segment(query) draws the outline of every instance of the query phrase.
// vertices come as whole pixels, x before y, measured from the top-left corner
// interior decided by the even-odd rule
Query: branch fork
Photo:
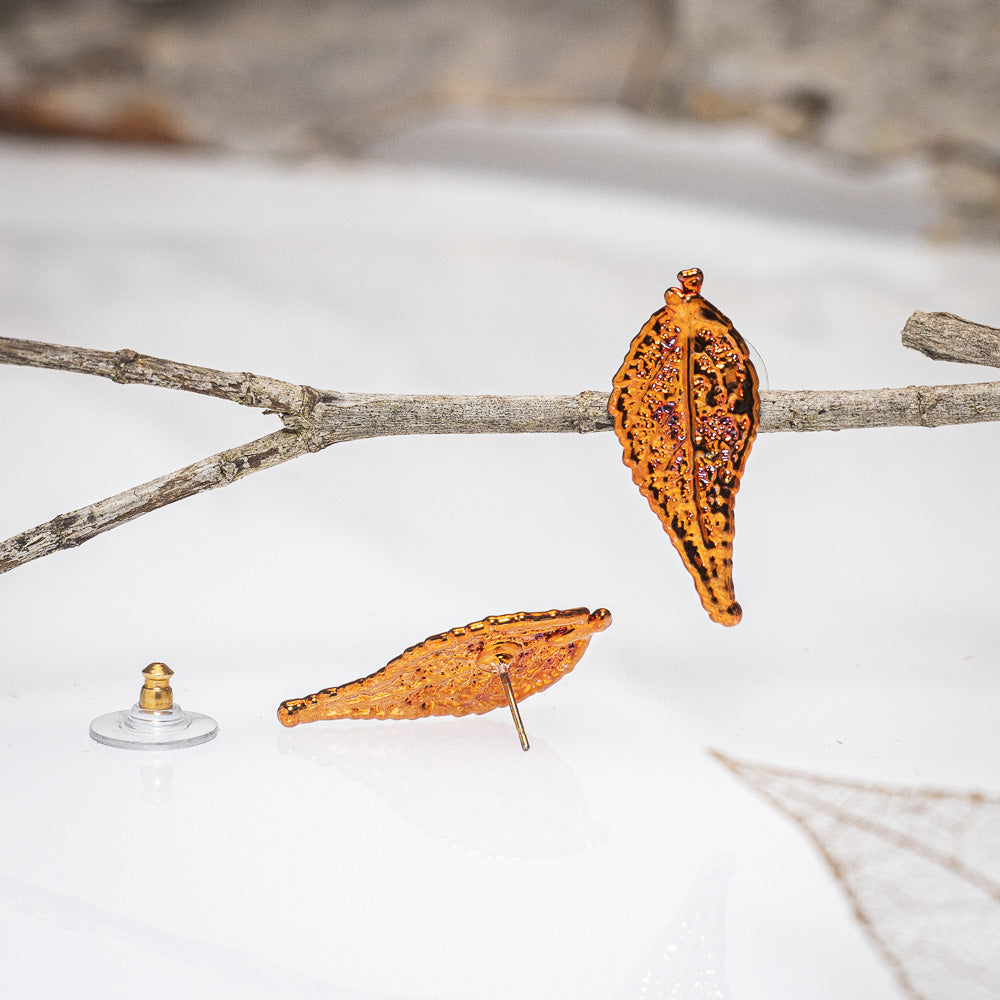
[[[166,505],[237,481],[251,474],[346,441],[394,435],[474,433],[588,433],[611,430],[607,391],[587,390],[573,396],[471,396],[350,393],[319,389],[245,372],[225,372],[143,355],[129,348],[111,352],[0,337],[0,363],[97,375],[121,384],[142,384],[214,396],[279,417],[284,427],[248,443],[218,453],[186,467],[80,509],[62,514],[0,543],[0,574],[59,550],[75,547],[102,533]],[[934,426],[1000,420],[1000,382],[862,390],[761,391],[761,432],[802,432],[897,426]],[[1000,367],[1000,331],[947,313],[914,312],[902,331],[902,343],[935,359]]]

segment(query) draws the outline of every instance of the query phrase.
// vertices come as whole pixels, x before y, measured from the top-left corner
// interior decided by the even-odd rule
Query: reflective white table
[[[865,998],[993,996],[998,987],[998,751],[995,604],[999,427],[983,426],[760,435],[738,500],[734,574],[745,621],[730,631],[709,622],[674,551],[630,481],[613,434],[395,438],[342,444],[165,509],[0,577],[0,966],[9,995],[99,997],[131,989],[145,997],[544,998]],[[569,393],[609,386],[628,344],[682,267],[703,268],[706,294],[763,355],[773,388],[870,387],[990,380],[990,371],[930,361],[901,348],[898,333],[912,309],[945,310],[1000,325],[1000,252],[929,244],[911,232],[817,221],[647,190],[400,163],[281,165],[10,142],[0,144],[0,310],[4,335],[146,354],[337,389],[396,392]],[[208,398],[56,372],[0,368],[0,537],[277,429],[277,419]],[[506,714],[402,723],[319,723],[284,731],[274,716],[279,701],[368,674],[423,637],[493,613],[607,606],[615,620],[568,678],[520,706],[533,748],[522,754]],[[171,665],[178,702],[219,719],[220,737],[203,746],[144,755],[98,745],[87,736],[90,719],[134,701],[138,671],[153,659]],[[619,123],[615,146],[623,158],[643,152]]]

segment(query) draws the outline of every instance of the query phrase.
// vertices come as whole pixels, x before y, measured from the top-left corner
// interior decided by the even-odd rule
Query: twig
[[[902,332],[902,341],[905,346],[918,350],[933,359],[1000,367],[1000,330],[969,321],[946,312],[927,313],[916,311],[909,318]]]
[[[246,406],[284,413],[298,412],[309,401],[302,398],[307,387],[248,373],[224,372],[143,355],[129,349],[111,352],[10,338],[0,338],[0,363],[97,375],[119,383],[139,384],[184,390],[229,400]]]
[[[76,511],[69,512],[0,543],[0,573],[59,550],[74,547],[110,529],[172,502],[229,484],[252,473],[343,441],[394,435],[474,433],[588,433],[611,429],[606,391],[585,391],[575,396],[466,396],[369,394],[326,391],[247,373],[224,372],[141,355],[131,350],[107,352],[0,337],[0,363],[54,369],[103,376],[117,382],[145,384],[211,395],[279,415],[286,427],[240,447],[217,453],[182,469]],[[1000,420],[1000,382],[846,391],[766,391],[761,393],[761,432],[836,430],[896,426],[934,426]],[[1000,365],[1000,330],[974,324],[945,313],[913,313],[903,332],[903,342],[937,359]]]
[[[95,536],[173,502],[231,483],[253,472],[276,465],[302,454],[307,450],[298,435],[282,429],[246,445],[213,455],[194,464],[78,510],[63,514],[30,530],[11,537],[0,545],[0,573],[54,552],[79,545]]]

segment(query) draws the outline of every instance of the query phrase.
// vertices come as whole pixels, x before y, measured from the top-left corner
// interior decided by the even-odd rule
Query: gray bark
[[[909,318],[902,332],[902,341],[905,346],[915,349],[934,359],[979,364],[1000,368],[1000,330],[966,320],[947,312],[925,313],[917,310]]]
[[[586,433],[611,430],[606,390],[587,390],[573,396],[474,396],[349,393],[318,389],[243,372],[224,372],[146,356],[128,349],[109,352],[0,337],[0,363],[63,370],[105,377],[117,382],[145,384],[211,395],[279,415],[285,427],[250,443],[212,455],[182,469],[80,509],[68,512],[0,543],[0,573],[62,549],[74,547],[102,533],[173,502],[229,484],[258,471],[341,442],[382,436],[469,433]],[[761,392],[760,432],[805,432],[897,426],[927,427],[1000,420],[1000,382],[862,390],[770,391]],[[916,312],[903,330],[903,342],[933,358],[1000,366],[1000,331],[947,314]]]

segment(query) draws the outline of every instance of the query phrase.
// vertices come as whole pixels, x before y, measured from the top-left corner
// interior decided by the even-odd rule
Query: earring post
[[[529,751],[530,745],[523,724],[517,703],[514,694],[508,670],[500,670],[499,674],[519,739],[523,751]]]

